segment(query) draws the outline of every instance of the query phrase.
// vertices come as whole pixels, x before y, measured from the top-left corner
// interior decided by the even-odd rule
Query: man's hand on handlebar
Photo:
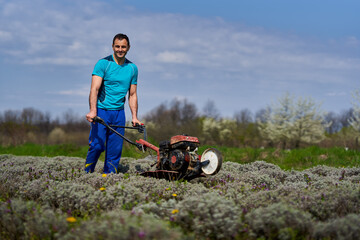
[[[93,122],[93,120],[97,115],[97,113],[95,112],[90,112],[86,115],[86,119],[90,122]]]
[[[137,118],[133,119],[132,120],[132,126],[135,127],[138,125],[141,125],[139,126],[143,125],[144,125],[144,124],[140,122]]]

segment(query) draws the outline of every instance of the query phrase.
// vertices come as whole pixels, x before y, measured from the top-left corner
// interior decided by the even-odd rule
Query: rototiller
[[[197,137],[193,137],[185,135],[178,135],[171,137],[170,141],[164,141],[160,142],[159,147],[157,147],[147,141],[146,129],[144,125],[137,125],[133,127],[129,127],[114,125],[108,125],[104,120],[99,117],[95,117],[93,120],[103,125],[129,143],[136,146],[140,150],[144,151],[148,148],[151,149],[157,153],[157,157],[156,161],[152,166],[156,165],[156,171],[147,171],[140,174],[146,176],[171,180],[181,180],[179,179],[190,180],[199,177],[204,177],[208,175],[215,175],[221,168],[223,158],[221,153],[217,149],[213,148],[206,149],[200,157],[197,152],[200,143]],[[144,139],[140,139],[133,142],[115,130],[114,127],[126,128],[131,129],[135,129],[144,134]]]

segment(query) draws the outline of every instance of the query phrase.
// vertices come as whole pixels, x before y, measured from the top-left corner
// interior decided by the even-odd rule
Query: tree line
[[[83,134],[89,131],[89,124],[83,117],[76,114],[73,110],[69,110],[63,113],[61,117],[52,118],[50,112],[42,112],[34,108],[30,107],[22,110],[6,110],[0,113],[0,145],[5,146],[14,145],[18,145],[26,143],[49,144],[54,144],[73,143],[81,145],[86,144],[86,135]]]
[[[213,145],[219,145],[237,147],[276,147],[284,149],[297,148],[312,145],[318,145],[322,147],[329,147],[338,146],[350,148],[357,148],[358,143],[357,140],[359,130],[354,129],[354,124],[359,122],[360,118],[356,119],[356,110],[352,108],[337,114],[333,112],[326,113],[320,110],[320,105],[310,98],[297,98],[287,93],[279,99],[277,103],[260,110],[253,114],[249,109],[245,109],[235,112],[232,118],[222,118],[215,106],[214,102],[210,101],[206,104],[201,113],[197,110],[195,105],[185,100],[174,100],[168,104],[162,104],[149,113],[145,115],[148,130],[156,141],[160,141],[169,138],[173,135],[181,133],[199,137],[202,144]]]
[[[332,147],[336,146],[350,148],[358,148],[358,137],[360,130],[360,95],[357,90],[353,96],[353,107],[340,113],[328,112],[323,112],[320,105],[310,98],[298,98],[287,93],[282,96],[276,103],[254,113],[247,109],[243,109],[235,112],[232,118],[223,118],[213,101],[208,101],[200,112],[195,105],[187,100],[174,99],[169,103],[163,103],[143,116],[143,120],[146,126],[150,141],[157,145],[160,141],[169,140],[171,136],[182,134],[199,137],[200,144],[237,147],[275,147],[285,149],[298,148],[311,145],[318,145],[322,147]],[[74,143],[81,145],[87,144],[89,124],[83,116],[79,116],[70,110],[64,113],[62,117],[53,119],[49,113],[44,113],[33,108],[26,108],[21,111],[8,110],[0,113],[0,145],[16,145],[30,142],[44,144]],[[127,135],[133,135],[128,130]]]

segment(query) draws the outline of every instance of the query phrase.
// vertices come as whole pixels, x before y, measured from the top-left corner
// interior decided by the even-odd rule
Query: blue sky
[[[93,67],[97,60],[111,54],[111,42],[114,35],[121,32],[129,36],[132,45],[127,57],[139,67],[138,91],[139,97],[139,115],[142,116],[163,102],[170,102],[173,98],[184,99],[196,104],[200,112],[208,100],[214,101],[216,106],[224,117],[232,117],[234,113],[247,108],[254,113],[270,104],[287,92],[299,97],[310,97],[323,106],[322,110],[338,112],[351,108],[351,92],[358,88],[360,71],[360,1],[340,1],[326,0],[310,1],[260,0],[244,1],[234,0],[214,1],[210,0],[180,1],[155,0],[151,1],[114,1],[80,0],[76,1],[20,0],[0,0],[0,112],[8,109],[19,110],[28,107],[50,112],[55,117],[70,109],[80,115],[85,115],[88,110],[88,97]]]

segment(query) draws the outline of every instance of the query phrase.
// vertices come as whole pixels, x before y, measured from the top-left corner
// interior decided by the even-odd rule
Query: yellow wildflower
[[[103,175],[102,173],[102,177],[106,177],[108,175],[104,173]]]
[[[178,213],[180,211],[178,209],[174,209],[174,211],[173,209],[171,213],[174,214]]]
[[[107,188],[103,187],[102,187],[98,190],[103,191]]]
[[[66,217],[66,221],[72,223],[76,222],[76,218],[72,217],[68,217],[67,219]]]
[[[175,193],[171,195],[174,197],[176,197],[178,195]]]

